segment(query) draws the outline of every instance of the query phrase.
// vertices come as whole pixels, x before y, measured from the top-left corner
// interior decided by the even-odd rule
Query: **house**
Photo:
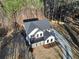
[[[37,46],[44,45],[44,44],[49,44],[49,43],[55,42],[55,35],[54,32],[52,31],[52,28],[51,25],[49,24],[49,21],[45,19],[45,20],[36,20],[36,19],[35,20],[34,19],[33,20],[30,20],[28,19],[28,20],[24,20],[25,30],[26,31],[26,34],[27,36],[26,36],[26,39],[32,47],[33,48]],[[28,20],[29,20],[29,21]]]

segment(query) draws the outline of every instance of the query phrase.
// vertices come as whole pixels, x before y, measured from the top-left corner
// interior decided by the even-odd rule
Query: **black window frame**
[[[39,34],[37,34],[37,37],[39,37]]]
[[[42,34],[44,33],[40,33],[40,36],[44,35]]]
[[[49,40],[47,40],[47,43],[49,43]]]
[[[53,40],[54,39],[51,39],[51,43]]]

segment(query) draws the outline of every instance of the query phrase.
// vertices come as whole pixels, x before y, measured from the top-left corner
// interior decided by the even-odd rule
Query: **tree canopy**
[[[10,16],[14,13],[22,9],[22,8],[24,1],[22,0],[5,0],[4,3],[4,7],[7,15]]]

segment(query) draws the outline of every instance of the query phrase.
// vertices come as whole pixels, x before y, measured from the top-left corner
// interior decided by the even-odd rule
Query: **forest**
[[[0,0],[0,59],[74,59],[79,59],[79,0]],[[59,42],[60,40],[50,44],[49,44],[42,46],[37,47],[33,49],[27,44],[29,42],[26,42],[25,35],[24,25],[23,20],[32,19],[34,18],[38,18],[39,20],[48,19],[49,22],[56,31],[60,34],[62,35],[60,36],[59,34],[60,39],[62,39],[62,42],[64,42],[65,40],[69,43],[64,47],[66,48],[60,48],[64,45]],[[65,53],[62,51],[66,51],[66,52],[66,58],[63,57],[64,54],[65,56]],[[70,46],[70,47],[68,50],[66,46],[69,44]],[[70,52],[67,51],[70,49]],[[68,55],[71,54],[72,54],[72,56]],[[62,38],[63,37],[65,38]]]

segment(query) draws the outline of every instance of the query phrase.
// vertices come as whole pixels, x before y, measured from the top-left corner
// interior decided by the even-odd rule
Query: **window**
[[[37,33],[37,38],[39,36]]]
[[[47,40],[47,44],[49,41],[50,40]]]
[[[54,39],[51,39],[51,43],[53,40]]]
[[[39,35],[42,36],[42,33]]]

